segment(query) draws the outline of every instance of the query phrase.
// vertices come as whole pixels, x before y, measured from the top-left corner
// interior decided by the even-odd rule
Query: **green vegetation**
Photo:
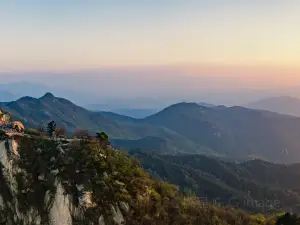
[[[297,215],[288,213],[287,213],[283,215],[277,219],[276,224],[277,225],[299,225],[300,223],[300,219]]]
[[[230,205],[234,207],[241,208],[251,212],[272,213],[279,212],[283,209],[288,210],[292,209],[296,212],[300,212],[299,203],[300,205],[300,164],[286,165],[275,164],[259,160],[254,160],[238,164],[231,162],[220,161],[220,159],[197,155],[160,155],[152,152],[137,150],[133,150],[128,152],[139,159],[143,167],[151,173],[154,177],[158,177],[179,186],[181,190],[189,194],[193,194],[204,199],[209,202],[216,202],[223,205]]]
[[[251,110],[240,107],[204,107],[197,104],[183,103],[173,105],[156,114],[145,119],[135,119],[114,114],[90,112],[63,99],[49,95],[38,99],[27,97],[3,106],[7,111],[19,117],[29,128],[24,131],[28,136],[21,137],[20,146],[20,159],[13,157],[13,165],[21,170],[14,170],[15,183],[7,184],[0,167],[0,191],[6,210],[0,210],[0,218],[7,217],[11,219],[19,212],[27,214],[29,209],[36,209],[43,221],[47,221],[49,213],[57,187],[57,182],[61,183],[64,189],[72,198],[75,206],[79,206],[79,199],[86,192],[92,193],[93,206],[84,210],[85,219],[73,218],[75,224],[89,224],[97,221],[101,214],[110,221],[110,206],[124,202],[129,204],[130,211],[122,211],[127,224],[136,225],[168,225],[229,224],[274,225],[278,219],[278,224],[298,224],[298,215],[279,214],[282,210],[299,212],[300,194],[300,164],[280,165],[260,160],[252,160],[237,164],[229,161],[229,158],[241,161],[252,157],[284,162],[293,162],[299,160],[298,145],[299,147],[300,119],[293,117],[267,112]],[[112,145],[126,149],[139,148],[143,150],[130,150],[128,155],[124,152],[112,149],[107,135],[112,137]],[[212,156],[223,156],[222,160],[198,154],[203,153]],[[2,131],[0,140],[7,140],[6,134]],[[131,156],[136,157],[151,176],[142,169],[138,161]],[[9,205],[15,202],[16,197],[19,203],[15,208]],[[10,192],[11,186],[17,192],[15,197]],[[66,138],[72,133],[76,139],[70,140]],[[51,122],[53,118],[58,123],[58,128]],[[41,124],[48,124],[47,128],[41,128]],[[17,221],[16,224],[23,224],[24,221]],[[85,187],[79,191],[78,186]],[[98,129],[104,131],[97,134]],[[43,199],[48,199],[46,205]],[[52,139],[46,137],[60,137]]]
[[[41,136],[41,132],[37,129],[32,128],[28,128],[24,130],[24,133],[29,135],[36,136]]]
[[[47,132],[49,137],[53,137],[56,129],[56,125],[55,121],[52,121],[48,123],[47,128]]]
[[[136,225],[146,225],[151,224],[168,225],[229,224],[253,225],[260,224],[275,224],[277,216],[250,215],[245,212],[227,207],[221,207],[205,203],[193,196],[184,196],[177,187],[160,180],[154,180],[141,168],[137,160],[120,151],[112,149],[108,146],[103,146],[98,140],[84,140],[71,142],[66,145],[58,141],[37,137],[29,137],[23,136],[20,145],[20,159],[13,159],[13,168],[21,168],[14,171],[16,179],[14,186],[19,203],[16,208],[8,206],[14,202],[9,187],[1,172],[0,177],[1,187],[0,192],[6,206],[6,211],[0,211],[0,218],[12,218],[16,213],[14,209],[25,214],[31,207],[37,210],[43,221],[48,221],[49,212],[57,186],[57,181],[61,182],[67,194],[72,195],[74,205],[79,205],[79,197],[86,191],[93,192],[93,206],[84,210],[84,219],[73,218],[73,224],[87,224],[96,223],[100,215],[105,215],[105,218],[110,218],[110,204],[115,204],[119,202],[127,202],[131,210],[122,212],[127,224]],[[78,190],[77,185],[83,185],[83,190]],[[17,221],[16,225],[24,224],[24,221]],[[48,196],[49,201],[45,204],[44,199]]]

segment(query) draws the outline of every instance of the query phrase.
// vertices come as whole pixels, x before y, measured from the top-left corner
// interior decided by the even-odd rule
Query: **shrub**
[[[88,140],[90,136],[89,135],[89,131],[85,129],[77,129],[73,135],[73,137],[83,140]]]
[[[37,136],[41,136],[41,132],[39,130],[32,128],[28,128],[24,130],[24,133],[30,135]]]
[[[66,128],[62,126],[63,127],[60,127],[56,128],[55,132],[54,132],[56,137],[66,137]]]

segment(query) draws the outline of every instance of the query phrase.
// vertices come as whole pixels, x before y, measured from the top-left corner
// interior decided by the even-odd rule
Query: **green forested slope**
[[[300,164],[286,165],[274,164],[259,160],[250,161],[238,164],[221,161],[217,158],[213,158],[197,155],[160,155],[139,150],[133,150],[129,152],[140,160],[144,168],[151,172],[155,176],[166,180],[169,182],[180,186],[182,191],[186,191],[200,197],[205,197],[212,201],[216,200],[225,205],[231,205],[251,211],[256,212],[271,212],[283,209],[288,210],[292,209],[300,213],[300,191],[299,187],[300,183]]]
[[[61,183],[64,190],[64,195],[72,196],[72,201],[75,206],[80,204],[79,197],[86,192],[92,193],[92,206],[83,208],[83,216],[77,217],[72,217],[71,225],[98,224],[99,215],[105,216],[106,224],[113,224],[112,217],[111,205],[116,205],[121,202],[127,204],[129,208],[121,211],[125,224],[136,225],[194,225],[203,224],[212,225],[216,224],[265,225],[275,225],[276,216],[251,215],[240,210],[215,206],[201,202],[196,198],[182,195],[175,186],[159,180],[154,180],[140,167],[138,162],[121,151],[114,150],[98,141],[56,141],[41,137],[31,137],[23,136],[19,143],[19,157],[8,155],[12,161],[13,170],[9,172],[11,176],[7,176],[6,165],[1,164],[0,177],[0,195],[3,200],[0,205],[0,222],[5,224],[20,225],[28,224],[29,214],[35,218],[40,217],[44,224],[51,224],[51,210],[53,201],[57,201],[55,194],[57,190],[57,182]],[[4,147],[0,151],[6,151]],[[83,189],[77,189],[80,185]],[[16,181],[11,185],[12,180]],[[65,221],[61,216],[60,220]]]

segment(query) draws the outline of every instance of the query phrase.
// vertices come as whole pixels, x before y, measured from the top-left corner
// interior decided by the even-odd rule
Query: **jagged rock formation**
[[[86,224],[85,221],[89,221],[89,224],[93,224],[106,225],[108,220],[112,221],[116,224],[125,224],[122,212],[129,211],[129,205],[123,202],[113,202],[107,206],[107,214],[98,216],[98,220],[95,224],[87,216],[87,211],[95,206],[93,202],[93,197],[90,191],[84,191],[85,187],[82,185],[77,186],[76,194],[70,192],[67,188],[69,183],[58,174],[62,172],[59,167],[46,171],[49,168],[41,168],[39,163],[45,163],[42,158],[41,154],[47,154],[44,149],[39,148],[35,149],[25,149],[26,145],[20,146],[20,139],[9,138],[0,142],[0,224],[15,225],[40,225],[44,224],[51,225],[65,225]],[[52,167],[61,159],[59,155],[65,153],[66,150],[59,143],[55,146],[57,151],[49,160],[53,162]],[[31,161],[31,158],[26,151],[30,151],[35,152],[34,157],[37,161]],[[33,167],[31,172],[26,170],[26,164]],[[28,145],[33,141],[26,137],[26,139]],[[37,173],[33,173],[35,169]]]

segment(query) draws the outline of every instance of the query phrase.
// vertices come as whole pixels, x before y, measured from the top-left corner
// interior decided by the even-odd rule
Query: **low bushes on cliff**
[[[111,149],[108,145],[104,146],[100,139],[75,141],[63,144],[59,141],[52,140],[35,136],[29,137],[24,136],[20,142],[20,158],[14,161],[14,166],[19,168],[15,174],[17,182],[15,186],[19,205],[18,211],[25,211],[31,208],[36,208],[43,221],[47,221],[51,204],[51,200],[56,190],[58,181],[62,184],[66,195],[72,196],[74,206],[80,206],[80,198],[87,192],[91,193],[92,206],[84,207],[84,218],[80,221],[74,218],[74,224],[97,224],[100,215],[104,216],[108,225],[111,212],[111,206],[121,203],[126,203],[122,211],[126,224],[135,225],[192,225],[205,224],[209,225],[222,224],[250,225],[263,224],[275,224],[276,216],[268,218],[261,215],[252,216],[242,211],[203,204],[194,196],[187,197],[180,193],[177,187],[160,180],[153,180],[141,167],[138,161],[124,152]],[[50,201],[45,204],[46,196]]]

